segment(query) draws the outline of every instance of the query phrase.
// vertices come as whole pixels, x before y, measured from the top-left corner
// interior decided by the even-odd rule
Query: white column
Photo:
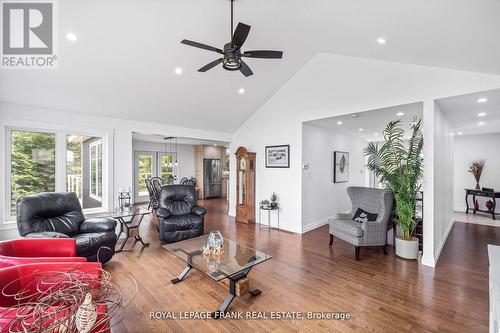
[[[434,151],[435,132],[434,111],[434,99],[425,99],[423,105],[423,110],[424,150],[424,198],[423,207],[424,211],[423,222],[423,247],[422,264],[427,266],[434,267],[435,265],[434,252]]]

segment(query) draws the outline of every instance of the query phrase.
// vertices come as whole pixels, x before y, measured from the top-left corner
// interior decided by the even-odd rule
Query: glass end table
[[[143,246],[149,246],[149,243],[145,243],[142,237],[140,236],[139,229],[144,217],[145,216],[151,213],[148,209],[140,208],[131,207],[130,209],[116,209],[113,211],[109,211],[108,215],[119,222],[120,226],[120,231],[118,235],[118,240],[123,232],[127,236],[118,250],[115,250],[115,254],[116,253],[122,252],[124,247],[128,240],[132,237],[131,232],[136,230],[136,235],[133,236],[136,241],[140,241]],[[134,221],[137,216],[138,216],[138,221]]]
[[[229,279],[229,293],[217,311],[212,314],[213,319],[217,319],[226,312],[234,298],[237,296],[237,285],[239,281],[246,279],[251,269],[255,266],[273,258],[269,255],[228,239],[224,238],[224,252],[220,255],[203,255],[203,248],[207,242],[208,234],[198,237],[166,245],[162,247],[182,260],[187,264],[179,276],[170,281],[174,284],[181,282],[192,268],[196,269],[212,280],[219,281],[225,279]],[[253,296],[257,296],[262,292],[258,289],[254,289],[247,291]]]

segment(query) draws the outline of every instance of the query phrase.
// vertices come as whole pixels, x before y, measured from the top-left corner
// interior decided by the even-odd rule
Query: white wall
[[[434,134],[435,136],[434,153],[434,245],[435,250],[434,257],[436,263],[451,229],[453,225],[453,202],[454,184],[453,180],[454,154],[453,148],[454,144],[453,128],[448,120],[437,104],[435,104],[434,123]],[[424,211],[428,208],[424,206]]]
[[[328,218],[333,216],[337,213],[349,210],[351,206],[346,190],[350,186],[365,186],[365,164],[364,150],[367,145],[366,141],[358,137],[337,133],[333,130],[304,123],[302,133],[303,138],[302,149],[303,153],[302,164],[308,163],[308,169],[304,169],[302,173],[302,231],[306,232],[328,223]],[[349,152],[349,182],[333,183],[333,159],[334,151],[342,151]]]
[[[177,159],[178,163],[177,172],[177,179],[179,180],[185,177],[189,178],[194,177],[195,173],[195,165],[194,158],[195,160],[194,145],[177,144]],[[134,140],[132,146],[134,151],[141,151],[164,152],[165,150],[165,144],[159,143],[149,142]]]
[[[466,208],[465,201],[465,188],[475,188],[476,183],[472,174],[468,172],[470,164],[474,161],[484,159],[485,165],[480,182],[481,187],[488,187],[500,191],[500,154],[497,153],[500,146],[500,134],[488,134],[484,135],[455,136],[454,153],[454,210],[464,212]],[[486,209],[484,205],[487,199],[482,198],[478,198],[482,209]],[[470,197],[469,202],[469,207],[472,208],[472,200]]]
[[[8,126],[71,131],[77,132],[82,130],[97,131],[111,134],[113,146],[111,152],[113,159],[109,162],[112,171],[111,188],[110,194],[117,204],[116,194],[119,188],[126,186],[132,187],[133,181],[133,163],[132,132],[138,132],[146,134],[156,134],[219,141],[229,142],[233,136],[229,133],[217,132],[172,126],[150,122],[139,122],[122,119],[94,116],[73,112],[26,106],[0,102],[0,150],[1,156],[0,161],[0,203],[5,203],[5,153],[5,130]],[[16,227],[11,224],[6,226],[4,221],[5,213],[5,204],[0,204],[0,229]]]
[[[425,265],[434,266],[434,185],[433,181],[434,173],[434,99],[491,89],[500,88],[500,76],[406,64],[327,54],[318,54],[300,70],[235,132],[231,146],[231,184],[235,184],[235,160],[234,153],[238,146],[244,146],[257,153],[256,188],[256,198],[266,197],[274,191],[280,195],[281,215],[281,225],[285,230],[302,233],[302,178],[302,122],[310,120],[416,102],[424,102],[424,125],[426,136],[426,144],[424,148],[425,162],[425,198],[424,253],[422,261]],[[290,144],[291,154],[291,165],[289,169],[266,169],[263,158],[265,145]],[[235,215],[235,185],[230,187],[230,214]]]

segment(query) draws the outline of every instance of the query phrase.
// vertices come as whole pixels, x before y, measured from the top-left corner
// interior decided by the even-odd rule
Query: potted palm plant
[[[389,122],[384,132],[384,141],[380,148],[378,143],[370,142],[364,153],[368,158],[368,167],[394,195],[395,203],[394,207],[395,221],[401,232],[396,238],[396,255],[409,259],[416,259],[418,255],[418,239],[413,236],[417,222],[415,215],[415,203],[417,195],[421,188],[420,180],[423,174],[423,159],[422,155],[423,143],[423,137],[421,129],[421,120],[413,120],[410,125],[411,136],[409,140],[405,140],[405,132],[399,120]]]

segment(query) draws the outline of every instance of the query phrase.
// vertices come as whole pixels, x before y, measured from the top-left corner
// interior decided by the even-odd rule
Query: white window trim
[[[98,158],[99,154],[98,150],[101,149],[101,156],[103,157],[103,148],[102,138],[89,144],[89,196],[93,199],[102,203],[102,195],[103,193],[101,189],[101,197],[98,196],[98,189],[100,184],[99,183],[99,178],[97,173],[99,168],[99,160]],[[96,193],[92,193],[92,147],[96,147],[95,153],[96,161]],[[101,172],[103,173],[102,178],[104,175],[104,170],[102,165],[103,163],[103,158],[101,158]]]
[[[103,185],[102,192],[102,207],[83,209],[84,215],[98,213],[107,212],[113,204],[113,176],[112,172],[113,164],[113,131],[99,130],[86,130],[76,129],[72,127],[55,127],[49,124],[43,126],[27,121],[12,121],[7,124],[2,124],[4,131],[4,139],[3,150],[5,167],[4,180],[4,201],[3,205],[4,225],[8,226],[16,223],[16,217],[10,214],[11,190],[11,131],[22,131],[46,133],[52,133],[56,135],[55,167],[56,179],[55,187],[56,192],[66,192],[66,161],[65,157],[66,151],[66,135],[76,135],[101,137],[102,145],[102,153],[103,159],[102,163],[103,177],[102,181]],[[60,159],[59,156],[65,156]]]

